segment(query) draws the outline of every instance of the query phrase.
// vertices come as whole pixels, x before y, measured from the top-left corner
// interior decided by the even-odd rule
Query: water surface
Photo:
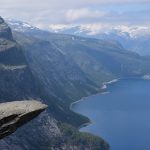
[[[132,79],[127,80],[121,80],[108,86],[109,93],[105,94],[99,94],[86,98],[86,100],[78,102],[79,103],[74,104],[72,108],[74,111],[89,117],[94,123],[90,125],[81,129],[81,131],[86,131],[102,137],[110,144],[111,150],[150,150],[150,80]]]

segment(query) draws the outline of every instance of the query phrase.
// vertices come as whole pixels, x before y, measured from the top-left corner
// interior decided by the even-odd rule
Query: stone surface
[[[6,136],[11,134],[16,131],[16,129],[23,125],[24,124],[31,120],[37,116],[43,111],[47,108],[47,105],[40,103],[42,102],[32,100],[30,101],[18,101],[3,103],[0,104],[0,139],[4,138]]]

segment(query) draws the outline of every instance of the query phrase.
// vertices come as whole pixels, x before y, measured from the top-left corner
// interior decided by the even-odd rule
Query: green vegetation
[[[78,130],[70,125],[66,124],[61,124],[60,127],[61,130],[63,135],[65,138],[66,142],[70,142],[68,143],[75,145],[80,145],[80,147],[86,146],[87,147],[91,150],[103,150],[107,148],[108,148],[108,144],[106,144],[106,142],[102,139],[96,136],[94,136],[88,133],[79,132]]]
[[[81,150],[89,149],[90,150],[104,150],[109,149],[109,145],[101,138],[90,134],[88,133],[80,132],[74,127],[70,125],[64,123],[60,123],[59,125],[62,135],[61,137],[56,137],[58,138],[53,139],[53,141],[51,141],[51,145],[55,146],[53,147],[55,148],[59,148],[59,146],[64,144],[64,142],[66,146],[69,147],[70,145],[74,145],[75,148],[76,146]]]

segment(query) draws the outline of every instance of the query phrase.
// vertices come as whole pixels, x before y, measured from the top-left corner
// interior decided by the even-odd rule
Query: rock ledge
[[[41,103],[41,102],[33,100],[29,101],[15,101],[11,102],[3,103],[0,104],[0,139],[4,138],[4,137],[9,135],[16,131],[17,129],[18,128],[31,120],[37,116],[43,111],[47,108],[47,105]]]

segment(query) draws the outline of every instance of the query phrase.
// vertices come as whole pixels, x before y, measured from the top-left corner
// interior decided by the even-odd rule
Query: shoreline
[[[144,76],[140,77],[136,77],[122,78],[114,79],[110,81],[107,82],[103,82],[99,92],[95,94],[84,97],[79,100],[72,103],[71,102],[69,109],[70,107],[70,110],[78,114],[85,116],[89,119],[89,121],[82,124],[77,128],[79,132],[86,132],[81,130],[81,129],[86,127],[90,125],[92,125],[95,123],[87,116],[74,111],[73,109],[73,105],[75,105],[75,104],[85,100],[90,96],[90,98],[92,96],[94,96],[100,94],[98,95],[105,94],[109,93],[107,85],[109,85],[117,82],[121,80],[131,79],[135,80],[134,79],[146,80],[150,80],[150,78],[144,78]],[[88,133],[95,135],[93,133],[87,132]],[[103,138],[104,137],[98,136],[99,138]],[[103,90],[102,87],[105,87]],[[108,144],[110,147],[109,143]],[[106,141],[105,139],[104,141]]]
[[[106,85],[106,88],[105,89],[101,89],[103,88],[101,87],[99,92],[95,94],[94,94],[90,96],[95,96],[101,94],[105,94],[109,93],[107,86],[108,85],[115,83],[121,80],[130,79],[136,79],[149,80],[144,78],[143,77],[143,76],[139,77],[135,77],[121,78],[112,79],[112,80],[105,82],[102,83],[102,86]],[[74,106],[75,104],[80,102],[86,100],[86,98],[87,98],[91,95],[83,97],[82,98],[76,101],[71,103],[69,107],[70,110],[78,114],[83,115],[79,113],[74,111],[72,108],[73,108],[73,104]],[[84,123],[79,126],[78,128],[80,131],[80,129],[89,125],[93,124],[93,120],[92,122],[89,118],[89,122]]]
[[[94,123],[90,120],[90,121],[79,126],[78,129],[80,132],[80,129],[88,126]]]
[[[106,85],[106,88],[105,89],[101,89],[103,88],[101,87],[99,92],[95,94],[94,94],[90,96],[95,96],[101,94],[105,94],[109,93],[107,89],[107,85],[115,83],[119,81],[120,80],[122,79],[120,78],[116,78],[118,79],[114,79],[107,82],[103,82],[102,85],[102,86]],[[69,107],[70,110],[78,114],[83,115],[79,113],[74,111],[72,108],[73,108],[73,104],[74,106],[77,102],[78,103],[82,101],[85,101],[87,97],[88,99],[89,96],[91,95],[83,97],[82,98],[76,101],[71,103]],[[93,120],[92,122],[89,118],[89,122],[84,123],[79,126],[78,129],[80,130],[82,128],[90,125],[93,124]],[[106,91],[101,91],[101,90],[105,90]]]

